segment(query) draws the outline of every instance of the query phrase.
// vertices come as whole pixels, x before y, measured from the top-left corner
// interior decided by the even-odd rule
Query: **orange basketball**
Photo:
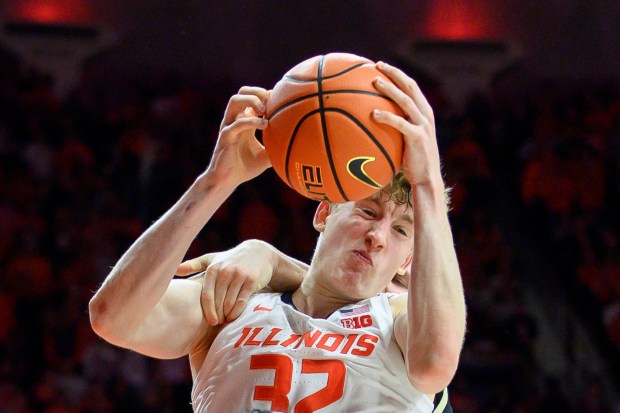
[[[403,136],[393,128],[379,123],[372,118],[372,109],[388,111],[402,116],[403,112],[396,104],[376,89],[372,82],[378,76],[389,82],[387,77],[375,68],[375,64],[366,58],[344,53],[333,53],[311,58],[295,66],[275,85],[267,105],[266,114],[269,124],[263,132],[263,143],[275,171],[284,182],[302,195],[311,199],[341,202],[363,199],[380,190],[402,166]]]

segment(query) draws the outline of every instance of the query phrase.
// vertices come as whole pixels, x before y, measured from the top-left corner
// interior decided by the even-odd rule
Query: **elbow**
[[[108,311],[107,305],[104,300],[99,300],[97,296],[94,296],[89,303],[89,318],[92,330],[100,337],[112,344],[122,346],[123,341],[115,332],[111,318],[111,316]]]
[[[419,357],[408,365],[408,376],[411,383],[417,390],[423,393],[430,394],[438,393],[445,389],[452,380],[458,367],[460,351],[455,352],[445,352],[441,354],[434,352],[421,359]]]
[[[106,330],[105,315],[107,309],[105,302],[99,302],[96,296],[90,300],[89,305],[89,316],[91,327],[96,334],[105,339],[106,334]]]

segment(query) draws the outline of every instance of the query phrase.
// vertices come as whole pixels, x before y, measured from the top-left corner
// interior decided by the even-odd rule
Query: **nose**
[[[387,236],[390,228],[388,220],[378,220],[373,222],[372,226],[366,234],[365,241],[367,247],[371,250],[379,250],[383,249],[386,245],[387,240]]]

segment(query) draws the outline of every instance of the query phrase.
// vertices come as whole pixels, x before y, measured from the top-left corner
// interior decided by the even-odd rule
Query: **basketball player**
[[[217,253],[210,253],[182,262],[175,274],[182,277],[194,275],[191,279],[203,282],[202,307],[206,317],[218,324],[235,321],[244,309],[251,294],[259,291],[264,284],[271,290],[280,291],[279,288],[293,285],[298,288],[308,269],[308,265],[284,254],[270,245],[260,240],[247,240],[230,250]],[[447,388],[433,397],[433,413],[453,413]],[[404,274],[396,273],[385,291],[389,293],[407,293],[409,277],[408,271]],[[234,288],[228,288],[233,280],[243,286],[238,290]]]
[[[378,62],[377,68],[395,84],[376,79],[375,86],[404,109],[405,117],[378,111],[373,112],[374,120],[400,131],[404,135],[403,176],[378,194],[363,200],[344,204],[320,203],[312,223],[320,234],[310,268],[300,287],[290,294],[253,294],[240,318],[224,326],[207,323],[200,304],[202,285],[190,280],[171,279],[194,237],[238,185],[262,173],[270,165],[264,149],[254,137],[254,130],[265,128],[267,121],[261,118],[269,92],[259,88],[243,88],[229,102],[210,164],[175,205],[158,220],[122,256],[90,302],[91,323],[95,331],[109,342],[153,357],[172,358],[189,355],[194,384],[192,401],[195,412],[249,411],[256,410],[309,412],[316,411],[353,412],[376,411],[432,412],[431,396],[445,388],[456,372],[465,329],[465,307],[462,285],[447,215],[432,109],[415,82],[396,68]],[[408,294],[393,296],[382,294],[396,272],[404,274],[411,265]]]

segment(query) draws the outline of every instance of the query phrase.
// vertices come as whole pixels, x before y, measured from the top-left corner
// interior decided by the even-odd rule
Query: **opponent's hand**
[[[175,273],[176,276],[183,277],[193,276],[192,279],[202,277],[202,274],[197,274],[206,270],[211,262],[217,254],[221,254],[217,252],[215,253],[211,253],[205,254],[199,257],[190,259],[182,262],[177,269]]]
[[[218,138],[211,161],[207,169],[208,173],[212,174],[218,182],[236,186],[257,176],[271,166],[263,145],[256,139],[255,134],[256,129],[264,129],[267,125],[267,120],[262,118],[270,92],[262,88],[243,86],[229,101],[221,124]]]
[[[230,250],[215,254],[208,254],[183,262],[177,271],[177,275],[186,275],[200,271],[205,271],[202,279],[203,285],[201,302],[206,321],[213,325],[217,325],[235,320],[241,313],[246,306],[250,295],[264,287],[268,284],[275,270],[277,261],[267,244],[254,240],[250,240],[242,243]]]
[[[378,62],[376,67],[390,79],[393,83],[386,82],[379,77],[374,81],[375,87],[401,107],[405,114],[404,118],[388,112],[375,110],[372,115],[376,121],[391,126],[403,134],[405,145],[403,156],[403,170],[412,185],[425,185],[433,183],[443,186],[441,172],[439,152],[436,138],[434,114],[430,105],[416,82],[399,69],[382,62]]]

